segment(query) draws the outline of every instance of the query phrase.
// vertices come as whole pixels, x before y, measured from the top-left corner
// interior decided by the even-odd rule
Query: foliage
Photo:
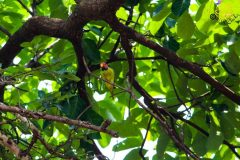
[[[87,66],[78,66],[78,57],[72,43],[66,39],[50,37],[43,35],[35,36],[33,40],[21,43],[21,50],[14,59],[11,65],[0,70],[1,81],[6,83],[4,94],[4,103],[10,106],[18,106],[33,111],[41,111],[48,114],[83,120],[99,126],[107,119],[113,121],[108,128],[118,132],[120,142],[113,146],[113,152],[130,149],[124,160],[143,159],[144,154],[146,159],[187,159],[186,155],[183,150],[179,149],[157,119],[150,120],[152,116],[143,106],[147,105],[139,91],[131,85],[128,79],[130,72],[126,52],[119,42],[119,33],[113,31],[111,26],[104,21],[98,21],[91,21],[84,26],[82,40],[78,43],[82,45],[86,63],[92,72],[80,77],[76,71]],[[225,2],[218,6],[213,1],[199,0],[195,3],[190,3],[190,0],[173,0],[167,1],[143,0],[135,1],[127,0],[118,10],[116,14],[120,22],[127,25],[151,40],[173,52],[182,59],[195,64],[202,68],[208,75],[229,88],[236,94],[240,95],[240,40],[239,36],[240,12],[234,8],[240,4],[236,2],[231,13],[226,12],[229,4]],[[137,71],[136,80],[148,94],[155,99],[152,103],[166,111],[165,119],[189,148],[198,156],[205,159],[220,159],[225,160],[234,159],[240,155],[239,142],[239,124],[240,117],[238,104],[232,101],[217,89],[189,71],[181,67],[172,65],[148,46],[137,43],[131,41]],[[35,159],[41,158],[58,159],[58,154],[79,159],[93,159],[95,152],[93,145],[97,142],[103,148],[108,147],[112,139],[111,135],[43,119],[34,119],[29,119],[41,133],[42,138],[53,148],[54,152],[50,152],[39,140],[28,153]],[[35,7],[37,16],[46,16],[52,18],[60,18],[66,20],[74,11],[76,4],[74,0],[44,0],[39,3],[33,0],[22,0],[23,6],[19,1],[0,0],[0,44],[2,48],[9,39],[7,32],[12,35],[32,16],[26,9],[32,10],[33,2],[37,3]],[[21,150],[26,150],[34,137],[28,125],[20,121],[15,114],[8,112],[1,112],[1,120],[0,131],[16,142]],[[100,70],[98,66],[102,62],[108,62],[109,66],[114,69],[115,79],[114,100],[111,95],[100,76]],[[85,84],[86,90],[85,94],[91,104],[79,95],[78,85],[82,80]],[[0,156],[4,159],[14,159],[14,154],[8,154],[7,149],[1,146]],[[156,152],[149,156],[150,151],[142,146],[154,140]],[[211,20],[211,15],[215,16]]]

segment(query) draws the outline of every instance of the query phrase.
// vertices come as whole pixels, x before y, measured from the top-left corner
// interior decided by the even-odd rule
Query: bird
[[[114,84],[113,86],[114,80],[114,75],[115,77],[114,73],[115,74],[113,69],[109,67],[107,63],[106,62],[102,62],[101,64],[100,62],[101,73],[101,77],[105,82],[106,87],[109,91],[111,95],[112,99],[113,97],[113,92]]]

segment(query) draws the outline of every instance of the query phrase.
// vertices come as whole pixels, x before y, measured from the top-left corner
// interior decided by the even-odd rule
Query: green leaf
[[[228,114],[222,113],[220,117],[219,115],[220,120],[220,124],[221,130],[225,139],[230,140],[233,138],[234,138],[235,132],[234,127],[232,123],[234,123],[230,120],[229,115],[231,114]]]
[[[52,124],[52,121],[46,120],[45,119],[43,125],[42,129],[45,130],[48,126]]]
[[[188,11],[188,9],[190,5],[190,0],[174,0],[173,5],[172,3],[172,7],[171,10],[172,8],[172,13],[176,15],[177,16],[181,16],[187,9]]]
[[[206,147],[207,137],[198,132],[195,136],[193,142],[192,141],[192,146],[194,150],[197,155],[201,156],[205,155],[205,154],[207,151]]]
[[[191,38],[192,34],[193,36],[195,26],[191,17],[188,13],[189,12],[184,12],[178,20],[177,23],[177,35],[182,38],[186,40]]]
[[[89,28],[91,29],[90,30],[94,33],[101,37],[102,35],[102,33],[100,29],[94,26]]]
[[[233,46],[234,46],[234,50],[237,54],[239,58],[240,56],[240,40],[239,40],[235,42]]]
[[[163,23],[167,17],[171,12],[171,7],[172,3],[168,2],[167,2],[161,11],[155,15],[152,19],[154,21],[151,21],[149,25],[149,29],[151,33],[151,34],[155,35],[161,27]]]
[[[120,120],[124,119],[123,118],[123,116],[121,112],[122,108],[121,106],[116,104],[112,103],[112,101],[108,100],[103,100],[98,102],[98,106],[93,109],[96,111],[105,118],[108,119],[115,121]]]
[[[140,130],[133,122],[129,121],[120,121],[118,122],[114,122],[110,125],[109,129],[111,129],[117,131],[120,137],[127,137],[140,136],[141,134]],[[120,126],[122,127],[119,127]],[[130,128],[132,129],[129,129]]]
[[[51,17],[65,19],[68,17],[68,9],[63,5],[62,0],[49,0],[49,5],[51,12]]]
[[[224,138],[220,131],[219,131],[214,127],[216,126],[211,125],[210,131],[209,134],[206,145],[207,150],[213,153],[214,153],[218,150],[222,143]]]
[[[130,138],[132,137],[128,138],[119,143],[115,145],[114,145],[112,150],[116,152],[124,150],[131,148],[132,148],[136,147],[141,146],[142,142],[142,139],[138,138]]]
[[[139,154],[139,149],[141,148],[136,148],[138,149],[134,149],[129,152],[124,159],[125,160],[142,160],[142,156],[141,158]],[[147,151],[144,149],[143,150],[143,154],[144,156]]]
[[[98,142],[102,148],[104,148],[108,146],[110,144],[111,140],[111,136],[105,133],[100,133],[101,138],[97,140],[99,141]]]
[[[76,82],[80,81],[80,78],[77,76],[73,74],[69,73],[65,73],[64,75],[63,73],[61,77],[68,78],[66,79],[72,80]]]
[[[76,119],[79,115],[85,106],[85,101],[78,96],[74,96],[69,99],[67,99],[61,102],[60,104],[62,107],[61,109],[63,113],[65,113],[69,118]]]
[[[227,68],[225,68],[228,72],[229,74],[229,72],[236,75],[240,73],[240,65],[239,67],[240,60],[239,56],[234,52],[230,52],[232,53],[227,54],[225,60],[225,67]]]
[[[179,49],[180,46],[178,42],[172,37],[168,38],[170,39],[165,39],[163,43],[163,47],[167,48],[175,52]]]
[[[168,135],[165,134],[167,133],[161,132],[160,137],[158,138],[156,150],[157,151],[157,155],[158,159],[163,159],[164,155],[164,154],[169,143],[170,139]]]
[[[96,42],[90,39],[86,38],[82,40],[82,45],[84,53],[84,54],[86,57],[89,63],[94,64],[99,64],[100,62],[100,53],[97,47]],[[83,65],[82,67],[84,67]]]
[[[128,15],[125,9],[121,7],[120,8],[117,12],[116,15],[119,19],[126,20],[127,20],[128,16]]]
[[[215,27],[216,21],[212,20],[210,17],[211,14],[214,14],[214,2],[212,1],[207,1],[207,3],[202,4],[198,10],[198,12],[197,12],[195,20],[197,21],[196,25],[200,32],[204,33],[205,34],[211,31]]]
[[[55,122],[54,125],[58,131],[62,134],[67,137],[71,130],[70,129],[67,125],[57,122]]]
[[[46,126],[46,128],[44,128],[43,132],[44,130],[44,135],[45,133],[48,137],[52,137],[54,129],[54,126],[52,124],[48,124],[50,125]]]
[[[30,130],[27,124],[26,124],[22,122],[18,122],[17,125],[18,129],[24,134],[31,134]]]
[[[143,13],[147,11],[148,9],[148,4],[149,4],[151,0],[140,0],[139,3],[139,9],[140,13]]]

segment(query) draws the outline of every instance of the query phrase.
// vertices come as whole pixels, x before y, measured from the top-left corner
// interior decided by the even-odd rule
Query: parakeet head
[[[101,63],[100,64],[100,68],[103,70],[107,70],[109,68],[107,63],[103,62]]]

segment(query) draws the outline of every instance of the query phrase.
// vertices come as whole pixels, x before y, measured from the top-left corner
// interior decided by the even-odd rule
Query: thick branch
[[[14,35],[12,35],[4,46],[0,51],[0,63],[2,63],[2,67],[5,68],[9,66],[14,58],[22,48],[20,45],[24,42],[28,42],[32,40],[35,36],[40,35],[47,35],[52,37],[65,38],[66,38],[66,32],[64,32],[64,26],[65,22],[63,20],[51,18],[52,19],[45,17],[33,17],[28,20]]]
[[[151,40],[147,39],[144,35],[142,35],[134,30],[121,23],[114,17],[115,18],[111,18],[105,19],[115,31],[126,35],[128,39],[132,39],[147,47],[148,47],[153,50],[160,54],[170,63],[174,66],[183,68],[189,71],[203,80],[208,83],[217,90],[233,101],[237,104],[240,104],[240,96],[235,93],[230,89],[213,78],[205,72],[197,65],[186,61],[179,57],[173,52],[159,45]]]
[[[16,113],[24,117],[28,118],[39,119],[43,119],[51,121],[55,121],[60,122],[65,124],[74,125],[78,127],[84,128],[99,132],[103,132],[108,134],[114,137],[118,137],[117,133],[111,130],[103,129],[102,128],[102,127],[97,126],[93,125],[90,123],[85,121],[73,120],[68,118],[57,116],[51,115],[41,112],[36,112],[30,111],[25,109],[12,106],[7,106],[3,104],[0,104],[0,110],[4,112],[7,112]]]

